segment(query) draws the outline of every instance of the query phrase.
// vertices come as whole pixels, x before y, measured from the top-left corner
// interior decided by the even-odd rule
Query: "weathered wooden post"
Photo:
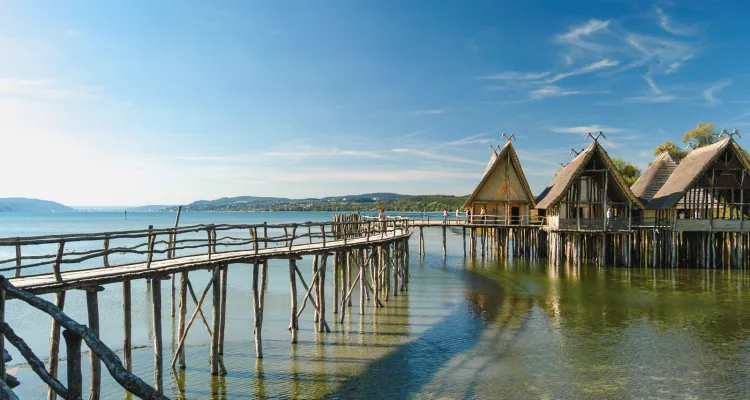
[[[339,286],[341,271],[341,256],[340,251],[334,251],[333,258],[333,265],[334,267],[332,283],[333,287],[333,314],[338,314],[339,304]]]
[[[49,358],[49,373],[52,378],[57,378],[59,353],[60,333],[60,326],[58,322],[53,319],[52,324],[50,337]],[[55,304],[60,310],[64,310],[65,296],[65,291],[55,292]],[[56,393],[49,387],[47,395],[47,400],[55,400],[57,397]]]
[[[132,372],[131,332],[132,321],[131,310],[131,281],[126,279],[123,283],[123,324],[124,334],[123,351],[124,365],[127,371]]]
[[[297,317],[297,297],[296,278],[295,274],[296,266],[296,261],[294,258],[290,258],[289,262],[289,266],[291,301],[291,306],[290,325],[289,329],[291,334],[291,343],[297,343],[299,325]]]
[[[214,278],[212,290],[212,329],[210,353],[210,373],[214,376],[219,375],[219,346],[221,302],[221,276],[223,266],[217,263],[216,267],[219,271],[219,275],[215,275]]]
[[[69,398],[74,399],[82,398],[82,379],[81,356],[81,344],[82,338],[73,332],[66,329],[62,334],[66,342],[67,356],[67,374],[68,386],[67,386]],[[53,398],[57,398],[56,393]]]
[[[99,335],[99,321],[98,298],[98,291],[105,289],[102,287],[95,287],[86,289],[86,293],[89,327],[98,338]],[[89,400],[97,400],[100,398],[101,386],[101,362],[93,351],[89,350],[90,362],[90,377],[91,381],[89,395]]]
[[[317,282],[318,303],[319,313],[318,318],[319,316],[318,332],[325,332],[326,321],[325,318],[325,275],[327,263],[328,253],[326,252],[321,256],[319,270],[319,276]]]
[[[187,270],[180,273],[179,310],[178,325],[178,338],[182,338],[185,331],[186,316],[187,310],[188,274]],[[186,369],[186,359],[185,350],[183,346],[178,352],[179,362],[179,369]]]
[[[444,258],[446,257],[447,253],[447,248],[446,239],[447,229],[446,225],[443,225],[442,228],[442,240],[443,254]]]
[[[154,388],[161,393],[163,390],[163,362],[162,339],[161,306],[161,277],[153,277],[152,282],[153,327],[154,337]]]

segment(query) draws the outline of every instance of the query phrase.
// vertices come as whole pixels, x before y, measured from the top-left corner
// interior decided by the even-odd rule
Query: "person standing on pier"
[[[480,223],[484,223],[486,220],[486,214],[484,206],[483,205],[480,209]]]
[[[455,212],[456,222],[458,223],[460,219],[460,210],[458,207]]]
[[[471,223],[472,210],[467,208],[465,216],[466,223]]]
[[[444,219],[444,223],[447,223],[448,221],[448,213],[447,209],[444,209],[443,214]]]

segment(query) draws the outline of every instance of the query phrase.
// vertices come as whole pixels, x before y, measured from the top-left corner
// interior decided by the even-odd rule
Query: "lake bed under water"
[[[210,377],[208,359],[210,339],[204,327],[196,320],[187,341],[187,370],[173,374],[168,367],[176,341],[172,333],[177,321],[169,318],[169,283],[163,283],[165,375],[166,394],[172,398],[198,399],[267,398],[482,398],[514,399],[688,398],[750,398],[750,315],[750,296],[747,291],[750,277],[745,271],[675,269],[650,269],[549,267],[543,259],[536,263],[488,259],[464,260],[460,235],[449,235],[447,258],[442,257],[440,229],[425,229],[427,254],[422,260],[417,254],[416,235],[412,241],[409,292],[389,299],[386,308],[376,309],[368,302],[364,317],[359,315],[356,293],[343,325],[331,312],[331,273],[327,274],[328,316],[331,333],[315,333],[309,306],[300,318],[299,344],[289,344],[289,287],[287,262],[270,261],[263,331],[264,359],[256,359],[252,333],[251,266],[230,265],[225,352],[226,377]],[[118,215],[75,213],[0,217],[0,236],[25,236],[51,233],[141,229],[150,224],[163,228],[173,224],[174,214],[148,213],[130,215],[127,223]],[[133,282],[133,342],[134,372],[149,384],[153,379],[150,291],[145,281]],[[6,312],[9,324],[27,341],[38,356],[46,359],[50,325],[49,316],[11,301]],[[183,213],[183,224],[323,221],[332,219],[331,213]],[[121,285],[114,284],[100,294],[101,339],[115,351],[122,350]],[[9,368],[23,383],[15,390],[22,399],[44,398],[45,388],[29,368],[21,364]],[[79,322],[86,322],[84,291],[69,291],[65,311]],[[125,394],[104,369],[102,398],[125,398]],[[196,291],[202,290],[210,277],[207,271],[190,273]],[[297,264],[309,280],[311,260],[306,258]],[[61,381],[65,382],[65,362],[60,363]],[[87,378],[87,358],[84,354],[84,382]],[[13,348],[14,363],[23,360]],[[210,303],[203,310],[210,319]]]

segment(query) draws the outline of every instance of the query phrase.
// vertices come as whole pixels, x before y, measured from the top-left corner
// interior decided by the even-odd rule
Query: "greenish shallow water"
[[[750,276],[742,271],[676,270],[547,267],[545,263],[493,261],[468,263],[463,260],[460,236],[449,236],[447,259],[441,256],[439,230],[427,230],[427,258],[418,261],[416,246],[412,246],[411,279],[408,294],[390,299],[386,308],[376,310],[368,303],[365,316],[359,317],[356,297],[344,324],[334,323],[328,282],[328,320],[334,332],[327,334],[314,333],[310,309],[301,316],[300,344],[289,344],[288,323],[289,315],[288,273],[285,262],[271,263],[263,333],[264,359],[255,359],[250,306],[250,268],[240,265],[230,266],[228,314],[224,360],[229,373],[226,377],[212,378],[209,373],[207,332],[197,323],[191,331],[188,344],[188,369],[174,376],[167,368],[165,380],[169,397],[193,399],[276,398],[508,398],[590,399],[613,398],[750,398],[749,370],[750,298],[746,289]],[[147,347],[134,351],[135,373],[150,383],[153,371],[150,344],[150,294],[144,284],[134,284],[135,345]],[[9,311],[10,326],[30,342],[40,356],[45,356],[50,322],[21,306]],[[122,341],[119,285],[109,285],[101,297],[103,341],[120,350]],[[29,369],[21,365],[14,371],[21,380],[20,398],[42,398],[45,390]],[[72,292],[68,309],[78,321],[85,321],[83,293]],[[103,398],[122,398],[126,396],[105,371]],[[174,343],[171,318],[165,318],[165,351],[170,359]],[[209,277],[203,272],[190,275],[201,289]],[[300,261],[301,269],[309,275],[310,260]],[[168,284],[162,296],[168,305]]]

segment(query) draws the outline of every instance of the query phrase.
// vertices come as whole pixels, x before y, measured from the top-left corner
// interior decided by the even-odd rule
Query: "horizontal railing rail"
[[[61,281],[61,273],[72,270],[72,265],[80,265],[88,268],[119,266],[145,262],[148,268],[155,261],[205,254],[210,255],[239,251],[259,251],[267,249],[291,249],[293,245],[310,244],[325,244],[330,241],[342,240],[346,243],[350,239],[390,234],[400,230],[408,232],[409,220],[404,218],[375,221],[368,218],[357,218],[356,221],[332,221],[279,224],[203,224],[175,228],[157,229],[152,227],[142,230],[4,238],[0,238],[0,275],[12,272],[15,278],[53,272],[57,280]]]

